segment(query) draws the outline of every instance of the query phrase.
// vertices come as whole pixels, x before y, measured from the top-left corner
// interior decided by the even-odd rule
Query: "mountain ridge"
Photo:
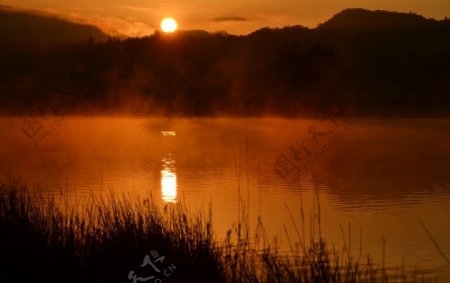
[[[39,45],[56,45],[86,41],[90,38],[96,41],[107,41],[108,35],[102,32],[99,28],[92,25],[77,23],[66,20],[55,16],[43,14],[37,12],[24,10],[2,5],[0,8],[0,35],[3,43],[29,43]]]
[[[364,30],[401,29],[415,29],[435,27],[444,24],[449,24],[449,21],[445,19],[443,20],[428,19],[420,15],[411,12],[407,13],[396,12],[380,10],[368,10],[360,8],[349,8],[341,11],[323,23],[319,24],[317,28],[320,29],[331,29]]]

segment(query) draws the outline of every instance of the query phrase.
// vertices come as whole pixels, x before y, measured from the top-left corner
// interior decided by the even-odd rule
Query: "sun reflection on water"
[[[176,136],[176,132],[174,131],[162,131],[160,132],[164,137],[171,136]]]
[[[166,156],[163,160],[163,168],[161,171],[161,183],[162,197],[164,202],[170,202],[175,203],[177,198],[177,178],[175,170],[175,161],[170,157]]]
[[[175,160],[172,154],[169,153],[162,158],[161,182],[161,186],[162,198],[164,202],[169,203],[177,203],[177,177],[176,173]],[[162,131],[161,134],[165,137],[173,137],[177,134],[173,131]]]

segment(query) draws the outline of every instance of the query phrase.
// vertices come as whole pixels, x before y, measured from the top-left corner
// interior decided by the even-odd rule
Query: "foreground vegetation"
[[[324,240],[320,238],[309,243],[293,244],[289,256],[281,254],[269,245],[260,219],[253,235],[244,221],[229,231],[225,240],[220,242],[214,238],[212,231],[211,211],[207,214],[200,212],[194,215],[179,205],[159,208],[151,198],[143,199],[137,196],[125,196],[118,199],[112,194],[106,199],[91,198],[87,206],[68,208],[67,199],[61,202],[38,193],[30,192],[21,182],[0,185],[0,277],[2,282],[281,282],[386,282],[390,280],[383,268],[378,268],[369,257],[363,260],[335,250],[328,248]],[[394,278],[396,282],[414,282],[415,278],[407,279],[404,273]]]

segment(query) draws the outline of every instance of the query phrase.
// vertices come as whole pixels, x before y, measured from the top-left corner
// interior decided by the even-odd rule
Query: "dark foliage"
[[[222,33],[212,34],[201,31],[181,31],[169,35],[158,33],[145,38],[113,39],[103,43],[87,42],[67,46],[28,49],[24,46],[17,49],[2,45],[0,64],[0,110],[5,113],[19,113],[42,110],[63,113],[68,109],[88,113],[117,113],[196,116],[215,115],[245,115],[319,116],[329,105],[336,105],[347,113],[357,116],[448,116],[450,109],[450,24],[448,20],[428,20],[417,15],[350,9],[342,12],[313,30],[298,26],[279,29],[262,29],[246,36],[233,36]]]

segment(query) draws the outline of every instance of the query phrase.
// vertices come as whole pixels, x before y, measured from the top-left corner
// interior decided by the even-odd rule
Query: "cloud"
[[[87,18],[86,21],[87,23],[94,24],[107,33],[114,35],[119,35],[131,37],[139,37],[154,34],[154,28],[152,28],[148,25],[142,22],[134,21],[130,19],[126,19],[115,17],[98,17],[96,18]]]
[[[244,17],[236,16],[219,16],[221,17],[217,17],[213,18],[213,21],[216,22],[229,22],[233,21],[246,22],[251,20],[249,19]]]
[[[158,12],[158,10],[153,8],[136,6],[120,5],[113,5],[110,7],[113,7],[119,9],[127,10],[135,12],[139,12],[150,13],[154,14]]]
[[[43,10],[50,15],[55,15],[59,18],[73,22],[92,25],[97,27],[107,34],[112,36],[116,36],[137,37],[146,36],[150,35],[154,33],[155,29],[145,23],[135,20],[131,17],[115,17],[99,15],[88,15],[74,12],[70,12],[50,9]]]

